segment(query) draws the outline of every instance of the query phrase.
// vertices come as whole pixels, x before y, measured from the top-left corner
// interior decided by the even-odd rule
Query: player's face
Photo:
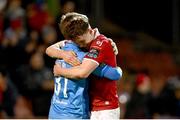
[[[87,44],[91,44],[89,43],[94,39],[94,35],[92,30],[93,29],[89,28],[86,33],[78,37],[76,41],[75,41],[80,47],[85,48],[89,45]]]

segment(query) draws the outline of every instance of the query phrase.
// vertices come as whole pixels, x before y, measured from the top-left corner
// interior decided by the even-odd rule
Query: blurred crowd
[[[0,84],[0,118],[26,118],[43,117],[47,117],[49,109],[51,97],[53,92],[54,87],[53,78],[52,68],[55,61],[45,55],[45,49],[49,46],[61,39],[63,39],[61,35],[58,27],[58,23],[60,16],[63,12],[70,11],[74,11],[74,6],[73,2],[67,2],[61,10],[61,12],[59,11],[58,0],[53,1],[49,0],[49,1],[40,0],[34,1],[8,0],[1,0],[0,19]],[[55,15],[57,11],[58,15]],[[57,8],[54,7],[57,6]],[[54,11],[51,10],[54,9]]]
[[[180,87],[180,68],[173,56],[173,53],[166,49],[162,49],[161,46],[156,43],[156,47],[155,47],[149,43],[141,44],[142,41],[133,37],[122,37],[115,41],[119,49],[119,53],[117,57],[118,63],[123,69],[123,76],[119,82],[119,98],[121,109],[121,118],[127,118],[131,119],[136,118],[140,119],[145,118],[152,119],[150,118],[161,119],[169,119],[180,118]]]
[[[45,49],[49,46],[58,41],[63,39],[58,27],[58,23],[62,14],[71,11],[76,11],[76,6],[75,2],[66,0],[24,0],[26,1],[18,0],[0,0],[0,118],[47,118],[52,94],[54,88],[52,68],[55,60],[45,55]],[[121,118],[180,118],[180,75],[177,70],[171,67],[168,67],[171,71],[160,72],[162,69],[164,70],[163,66],[168,66],[168,64],[162,64],[160,60],[164,60],[162,55],[158,57],[151,54],[150,59],[142,59],[140,57],[147,58],[146,53],[142,55],[132,52],[134,50],[129,47],[129,40],[119,38],[115,40],[119,49],[119,54],[117,58],[118,65],[122,67],[124,73],[123,76],[119,82],[119,99],[121,107]],[[152,60],[160,62],[157,65]],[[151,71],[152,66],[158,67],[152,70]],[[141,69],[139,64],[144,65]],[[157,75],[158,72],[163,73]],[[138,63],[134,62],[138,60]]]

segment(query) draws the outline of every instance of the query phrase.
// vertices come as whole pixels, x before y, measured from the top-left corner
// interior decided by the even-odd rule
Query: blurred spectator
[[[45,3],[40,6],[37,5],[37,4],[31,3],[33,4],[29,4],[27,8],[27,16],[28,24],[30,28],[30,29],[37,30],[39,32],[41,31],[44,25],[48,24],[52,24],[53,22],[53,17],[51,16],[47,10],[47,7]]]
[[[166,118],[164,119],[170,118],[174,118],[176,115],[176,106],[177,108],[176,102],[177,104],[174,92],[174,90],[171,84],[168,84],[170,83],[166,81],[160,76],[161,77],[156,76],[156,80],[155,78],[154,81],[156,85],[152,88],[157,90],[156,91],[152,91],[152,95],[150,99],[149,106],[150,113],[153,118],[157,119]]]
[[[62,5],[62,9],[61,10],[62,14],[65,14],[69,12],[73,12],[76,11],[76,5],[74,1],[72,0],[69,0],[65,1]]]
[[[11,2],[9,2],[9,5],[6,12],[6,20],[9,21],[8,28],[7,30],[10,29],[18,36],[18,40],[19,38],[21,42],[24,42],[26,39],[27,32],[25,26],[26,28],[26,23],[25,19],[26,21],[25,11],[21,6],[21,0],[11,0]]]
[[[56,26],[55,26],[57,34],[58,34],[58,40],[63,40],[64,38],[60,31],[59,27],[59,23],[62,15],[63,15],[69,12],[74,12],[72,11],[76,12],[76,3],[72,0],[64,0],[66,1],[59,3],[61,4],[61,8],[59,14],[56,18]]]
[[[31,111],[27,105],[27,104],[22,104],[24,101],[25,103],[25,101],[18,92],[16,88],[9,78],[7,73],[5,69],[4,68],[0,68],[0,115],[1,113],[0,118],[27,118],[32,117],[32,115]],[[21,111],[21,114],[18,114],[18,111]],[[20,107],[20,103],[22,105]]]
[[[31,31],[30,32],[30,33],[28,41],[26,45],[25,46],[25,52],[29,57],[30,55],[31,54],[35,51],[38,46],[40,39],[40,37],[38,31],[34,30],[33,30]]]
[[[149,112],[148,107],[148,103],[150,96],[151,85],[150,84],[150,77],[147,75],[143,73],[138,73],[135,82],[135,86],[134,91],[133,91],[130,99],[127,104],[125,116],[125,118],[136,119],[151,118]]]
[[[19,45],[20,41],[20,39],[18,35],[15,30],[14,30],[11,28],[7,28],[5,31],[5,37],[3,41],[3,42],[5,46],[14,47]]]
[[[57,36],[55,28],[51,26],[45,25],[47,26],[44,26],[41,32],[42,38],[42,43],[39,45],[38,50],[40,52],[44,54],[45,53],[45,49],[56,42],[57,42]],[[49,57],[46,55],[44,55],[45,64],[48,68],[52,68],[52,65],[53,67],[55,61],[54,59]]]
[[[21,0],[10,0],[9,4],[7,9],[6,16],[10,21],[15,22],[12,20],[20,20],[20,22],[24,22],[22,21],[26,19],[24,19],[25,17],[25,11],[21,6]]]
[[[13,74],[18,66],[25,62],[25,61],[24,57],[22,57],[24,54],[23,48],[20,44],[20,40],[17,34],[10,28],[5,31],[5,36],[0,45],[0,54],[1,58],[0,65],[6,66],[8,70],[10,73],[10,75]]]
[[[21,118],[25,119],[34,118],[33,112],[30,104],[27,99],[22,96],[18,97],[18,98],[15,105],[13,111],[14,109],[14,114],[15,114],[14,118],[19,119],[23,119]]]
[[[44,53],[46,48],[51,45],[55,43],[56,41],[57,43],[57,35],[55,30],[52,26],[48,25],[47,25],[43,27],[41,32],[42,34],[41,33],[42,37],[42,41],[43,43],[39,46],[42,47],[42,50],[39,50],[42,51],[42,53]]]
[[[168,79],[168,83],[171,88],[174,92],[175,97],[176,101],[175,105],[176,105],[175,111],[175,115],[172,117],[179,118],[180,118],[180,71],[177,75],[173,76]]]
[[[53,89],[53,75],[50,69],[49,69],[45,66],[43,57],[42,53],[36,52],[34,52],[31,56],[29,63],[29,64],[21,66],[18,71],[19,79],[20,79],[19,84],[21,84],[19,88],[20,88],[20,90],[23,95],[24,96],[32,102],[32,106],[33,112],[35,116],[47,116],[50,104],[50,101]],[[40,106],[42,107],[39,107]]]
[[[7,0],[0,0],[0,12],[1,10],[2,12],[5,7],[7,3]]]

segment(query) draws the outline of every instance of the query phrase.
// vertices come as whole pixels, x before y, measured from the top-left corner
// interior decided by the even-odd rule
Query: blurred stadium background
[[[123,71],[123,76],[118,84],[118,89],[121,112],[121,118],[164,118],[168,119],[173,118],[180,118],[180,40],[179,7],[180,3],[179,0],[109,0],[23,0],[0,0],[0,118],[47,118],[51,98],[53,91],[53,81],[52,68],[55,60],[45,55],[45,49],[52,44],[63,39],[58,27],[59,20],[62,14],[71,11],[79,12],[87,15],[90,19],[91,27],[98,27],[100,32],[113,39],[117,44],[119,51],[117,58],[117,62]]]

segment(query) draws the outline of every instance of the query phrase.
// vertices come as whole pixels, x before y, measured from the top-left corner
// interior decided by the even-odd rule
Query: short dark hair
[[[78,36],[82,35],[86,32],[89,27],[89,22],[87,16],[85,15],[74,12],[69,12],[71,13],[68,13],[62,16],[61,19],[59,26],[61,31],[61,32],[66,39],[70,39],[73,40],[77,38]]]

